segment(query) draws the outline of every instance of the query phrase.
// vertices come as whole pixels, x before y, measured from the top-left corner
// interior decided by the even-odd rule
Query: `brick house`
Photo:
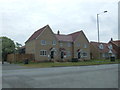
[[[110,41],[109,40],[109,45],[110,43],[113,47],[113,48],[117,53],[117,58],[120,59],[120,40],[117,40],[113,41],[112,37]]]
[[[60,34],[59,30],[57,34],[54,34],[52,30],[49,25],[47,25],[45,26],[33,33],[29,39],[25,42],[26,52],[27,53],[34,54],[35,58],[35,60],[40,61],[48,61],[52,60],[57,61],[68,61],[72,59],[73,58],[78,58],[80,60],[89,60],[90,58],[90,53],[89,42],[84,33],[82,32],[84,31],[80,31],[70,34],[66,35]]]
[[[106,43],[98,42],[100,43],[96,42],[90,42],[90,53],[91,59],[108,59],[112,56],[116,57],[117,52],[114,50],[112,45],[108,43]]]

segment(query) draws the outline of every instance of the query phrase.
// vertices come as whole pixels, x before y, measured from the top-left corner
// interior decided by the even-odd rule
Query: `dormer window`
[[[111,50],[113,49],[111,48],[113,48],[111,44],[107,47]]]
[[[99,47],[99,49],[104,49],[103,44],[100,44]]]

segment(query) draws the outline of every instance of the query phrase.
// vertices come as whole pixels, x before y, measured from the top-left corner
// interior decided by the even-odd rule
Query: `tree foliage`
[[[6,60],[7,58],[7,54],[14,53],[15,49],[15,46],[14,41],[7,37],[0,37],[1,42],[2,41],[1,45],[2,43],[2,56],[3,60]]]
[[[20,53],[20,49],[22,46],[23,45],[17,42],[15,44],[15,48],[16,52],[15,50],[16,53]]]
[[[21,45],[23,44],[21,44],[17,42],[16,42],[15,46],[17,50],[18,49],[23,46]]]

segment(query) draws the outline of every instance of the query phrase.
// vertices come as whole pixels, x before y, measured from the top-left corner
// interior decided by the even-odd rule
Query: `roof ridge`
[[[63,36],[61,35],[67,36],[69,35],[63,34],[53,34],[56,35],[60,35]]]
[[[119,42],[120,40],[114,40],[116,41],[111,41],[114,42]]]
[[[103,44],[107,44],[109,43],[101,42],[92,41],[89,43],[98,43]]]
[[[67,35],[70,35],[82,32],[82,29],[81,31],[77,31],[69,34]]]
[[[73,36],[72,37],[73,41],[75,41],[78,36],[82,31],[83,30],[75,32],[74,32],[70,34],[67,35]]]

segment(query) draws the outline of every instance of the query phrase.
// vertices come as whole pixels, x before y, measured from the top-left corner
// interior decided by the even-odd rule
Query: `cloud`
[[[60,30],[60,32],[64,34],[68,34],[79,30],[83,30],[90,41],[92,40],[96,41],[97,39],[96,17],[96,14],[102,11],[107,10],[108,10],[108,13],[101,15],[100,16],[100,23],[101,37],[101,41],[107,42],[105,41],[107,41],[112,37],[116,39],[117,31],[118,30],[115,30],[117,26],[117,0],[109,0],[111,1],[103,0],[57,0],[4,0],[0,1],[0,20],[2,24],[0,24],[2,29],[2,35],[5,35],[15,40],[16,41],[21,43],[24,44],[24,43],[29,37],[32,34],[37,30],[47,24],[49,24],[55,33],[58,31],[56,30]],[[114,34],[111,33],[113,32]],[[106,36],[107,33],[107,38]]]

